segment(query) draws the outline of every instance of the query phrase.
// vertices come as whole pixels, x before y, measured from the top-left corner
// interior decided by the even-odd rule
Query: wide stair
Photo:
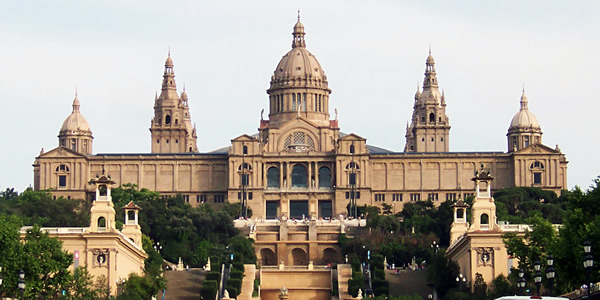
[[[245,264],[244,267],[244,276],[242,282],[241,292],[237,299],[238,300],[253,300],[252,294],[254,289],[254,283],[256,272],[256,266],[252,264]]]
[[[167,281],[167,287],[165,299],[170,300],[189,300],[193,299],[195,300],[200,299],[200,291],[206,272],[201,269],[191,269],[188,271],[165,271],[164,275]],[[162,299],[160,292],[158,299]]]
[[[337,279],[338,277],[339,300],[352,299],[353,299],[348,293],[348,281],[352,276],[352,269],[350,264],[339,264],[337,267],[338,275]]]

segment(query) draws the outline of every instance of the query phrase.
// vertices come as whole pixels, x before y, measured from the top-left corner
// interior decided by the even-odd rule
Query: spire
[[[434,68],[435,63],[434,59],[431,53],[431,47],[429,50],[429,54],[426,61],[426,66],[425,77],[424,81],[423,86],[424,89],[430,87],[437,87],[437,81],[435,67]]]
[[[528,100],[525,93],[525,89],[523,87],[523,90],[520,102],[521,106],[520,111],[528,110]]]
[[[304,38],[305,34],[304,27],[300,20],[300,12],[298,9],[298,18],[297,22],[294,27],[292,48],[301,47],[301,48],[305,48],[306,47]]]
[[[76,89],[75,97],[73,101],[72,108],[73,106],[73,113],[78,113],[80,112],[79,107],[80,109],[80,103],[78,99],[77,91]]]
[[[414,96],[415,101],[419,101],[417,100],[419,99],[421,95],[419,83],[417,83],[417,90],[415,94],[415,98]]]
[[[163,91],[167,90],[171,90],[176,91],[176,86],[174,78],[175,77],[173,67],[174,66],[173,61],[170,55],[170,50],[169,48],[168,55],[168,56],[165,62],[165,69],[163,77],[162,89]]]

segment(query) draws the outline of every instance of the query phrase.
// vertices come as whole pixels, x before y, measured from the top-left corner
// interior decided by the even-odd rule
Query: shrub
[[[215,299],[217,292],[217,285],[218,287],[217,281],[211,280],[205,280],[202,287],[200,292],[203,299]]]
[[[212,281],[216,281],[218,283],[220,280],[220,273],[218,272],[210,272],[206,274],[206,279],[204,280]]]
[[[380,279],[373,279],[372,282],[373,291],[375,295],[386,295],[389,293],[387,281]]]
[[[385,271],[381,269],[377,268],[376,268],[374,269],[373,270],[373,278],[376,279],[381,279],[385,280]]]
[[[231,271],[230,274],[230,278],[242,279],[243,277],[243,272],[239,271]]]
[[[240,262],[234,262],[232,266],[232,271],[235,270],[235,271],[239,271],[243,273],[244,271],[244,264]]]
[[[240,290],[234,287],[230,287],[232,286],[226,288],[226,289],[228,292],[230,297],[233,298],[237,297],[240,293]]]
[[[227,288],[235,288],[238,292],[241,291],[242,280],[241,279],[231,278],[227,281]],[[230,294],[231,297],[235,296]]]

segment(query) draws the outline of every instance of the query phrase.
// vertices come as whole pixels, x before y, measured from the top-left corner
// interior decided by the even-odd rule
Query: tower
[[[512,120],[507,135],[508,141],[508,152],[514,152],[533,144],[538,144],[542,143],[542,132],[541,127],[537,119],[534,115],[528,108],[528,100],[524,88],[523,91],[520,102],[520,110],[515,115]]]
[[[187,94],[184,89],[180,97],[177,92],[173,67],[173,62],[169,53],[165,63],[165,68],[160,96],[155,97],[154,110],[154,116],[152,120],[150,129],[151,133],[152,153],[174,153],[197,152],[197,141],[196,129],[192,126]]]
[[[471,224],[470,231],[493,230],[497,229],[496,208],[494,199],[491,192],[491,183],[494,179],[494,177],[490,175],[490,171],[484,170],[483,163],[480,170],[475,172],[475,177],[471,180],[475,182],[476,191],[475,196],[471,210]]]
[[[128,204],[123,207],[124,211],[125,219],[123,225],[122,233],[139,247],[142,248],[142,235],[141,228],[138,221],[138,213],[141,208],[135,204],[131,200]]]
[[[440,94],[436,75],[434,59],[430,51],[426,61],[426,67],[422,93],[417,87],[414,104],[411,124],[406,128],[406,139],[405,152],[449,152],[449,129],[450,131],[449,119],[446,114],[446,105],[444,93]]]
[[[293,36],[292,49],[282,57],[271,78],[270,87],[267,91],[269,95],[269,126],[277,127],[298,116],[302,116],[319,126],[329,126],[329,96],[331,91],[328,87],[327,76],[314,55],[306,49],[304,25],[300,21],[300,15],[293,29]]]
[[[86,155],[92,155],[92,144],[93,136],[87,121],[80,112],[80,103],[76,94],[72,105],[73,109],[71,114],[64,120],[58,135],[59,141],[59,146],[65,147],[73,151]]]
[[[112,202],[111,191],[112,186],[115,182],[111,180],[110,175],[105,175],[103,170],[102,175],[90,180],[90,184],[94,184],[96,187],[96,196],[91,208],[90,225],[89,232],[116,232],[115,219],[115,213],[114,206]]]

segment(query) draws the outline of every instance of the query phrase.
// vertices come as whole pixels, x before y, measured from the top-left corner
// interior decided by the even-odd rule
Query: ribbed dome
[[[316,79],[325,80],[326,78],[320,64],[314,55],[304,48],[300,47],[291,49],[286,55],[284,55],[278,64],[274,73],[274,77],[275,81],[286,79],[300,78],[305,79],[309,78]]]
[[[87,121],[80,112],[79,109],[80,104],[78,98],[76,96],[73,102],[73,110],[71,114],[65,119],[61,127],[60,132],[63,133],[80,133],[82,134],[91,133],[90,127]]]
[[[524,91],[521,98],[521,106],[520,111],[516,113],[511,122],[510,128],[530,128],[541,129],[540,125],[537,119],[532,112],[528,111],[528,101]]]
[[[173,61],[171,57],[170,56],[170,51],[169,54],[165,62],[165,66],[172,67],[173,67]]]

